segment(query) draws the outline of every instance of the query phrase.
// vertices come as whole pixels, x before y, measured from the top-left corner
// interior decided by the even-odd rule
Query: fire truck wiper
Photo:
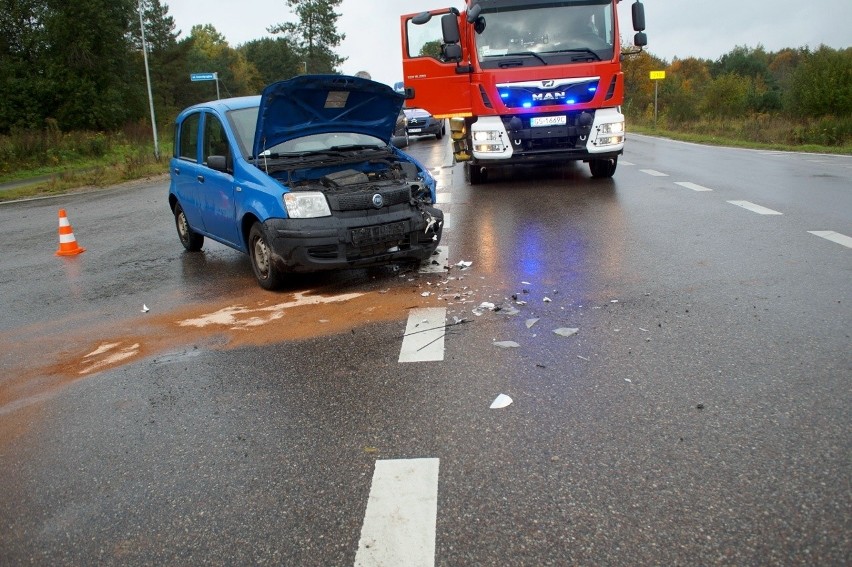
[[[545,52],[546,54],[565,53],[583,53],[588,54],[594,57],[594,59],[600,61],[600,58],[596,52],[588,48],[577,48],[575,49],[565,49],[554,51],[549,51]]]
[[[531,56],[539,60],[543,65],[548,65],[547,61],[538,54],[538,53],[530,51],[524,52],[513,52],[509,54],[506,54],[506,56]],[[506,67],[522,65],[522,62],[515,60],[508,60],[499,62],[499,67]]]

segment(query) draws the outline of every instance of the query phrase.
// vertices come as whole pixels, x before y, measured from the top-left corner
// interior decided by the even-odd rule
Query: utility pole
[[[143,14],[143,0],[139,0],[138,6],[143,55],[145,71],[146,75],[147,87],[152,126],[155,158],[159,161],[160,157],[156,121],[153,100],[147,53],[147,47],[145,37]]]

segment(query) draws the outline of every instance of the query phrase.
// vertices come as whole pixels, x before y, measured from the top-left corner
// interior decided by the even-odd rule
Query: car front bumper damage
[[[334,216],[310,219],[269,219],[263,225],[267,234],[276,267],[286,272],[308,272],[346,268],[354,268],[396,263],[421,261],[431,256],[439,244],[443,226],[443,211],[430,206],[420,205],[414,210],[407,204],[368,214],[347,215],[337,212]]]

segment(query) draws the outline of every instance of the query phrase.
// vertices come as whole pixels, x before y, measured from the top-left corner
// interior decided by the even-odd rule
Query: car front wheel
[[[269,245],[267,236],[260,223],[256,222],[252,227],[249,234],[248,247],[253,271],[258,282],[261,287],[268,290],[274,290],[280,288],[284,282],[284,276],[282,272],[276,268],[272,259],[272,251]]]
[[[201,250],[204,242],[204,236],[194,232],[189,225],[184,212],[180,204],[176,204],[174,209],[175,221],[179,238],[182,244],[187,251],[195,252]]]

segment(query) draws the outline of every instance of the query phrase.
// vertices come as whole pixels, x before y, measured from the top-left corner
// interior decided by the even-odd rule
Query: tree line
[[[654,83],[648,78],[651,70],[666,70],[666,78],[658,83],[657,116],[664,126],[675,129],[705,128],[709,123],[751,124],[752,133],[748,137],[766,138],[754,141],[789,143],[813,143],[825,145],[844,145],[852,140],[852,48],[839,49],[823,46],[813,50],[806,48],[788,48],[773,52],[766,51],[762,46],[753,47],[738,46],[714,61],[696,58],[675,59],[669,63],[647,52],[624,57],[625,95],[624,111],[631,118],[647,123],[654,117]],[[782,136],[787,136],[784,140],[771,140]]]
[[[345,59],[334,52],[345,36],[336,32],[336,8],[343,0],[285,0],[295,20],[269,26],[268,31],[276,36],[254,40],[234,47],[210,24],[193,26],[186,37],[181,38],[165,3],[155,0],[0,0],[0,134],[21,130],[41,129],[113,131],[132,122],[146,121],[149,114],[139,11],[141,7],[154,102],[158,122],[169,122],[181,108],[216,97],[216,83],[190,81],[191,73],[217,72],[222,97],[256,94],[267,84],[303,73],[333,73]]]

